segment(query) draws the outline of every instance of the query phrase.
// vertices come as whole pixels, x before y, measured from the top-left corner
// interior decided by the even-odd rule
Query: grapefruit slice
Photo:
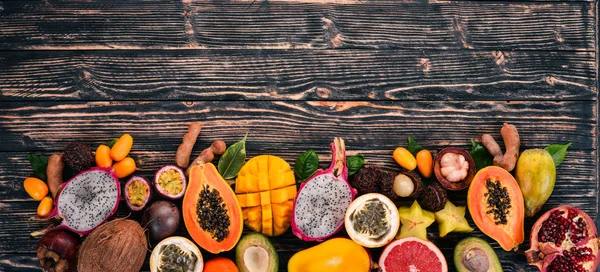
[[[379,260],[379,265],[384,272],[408,272],[417,271],[440,272],[447,272],[448,268],[446,260],[441,251],[432,243],[428,241],[424,241],[414,237],[407,237],[395,241],[389,244],[383,251]]]

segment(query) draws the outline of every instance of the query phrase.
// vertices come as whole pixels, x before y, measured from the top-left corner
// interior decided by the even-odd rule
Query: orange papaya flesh
[[[502,168],[494,166],[489,166],[478,171],[471,183],[468,191],[467,202],[470,214],[478,228],[484,233],[498,242],[502,248],[506,251],[514,250],[524,241],[524,200],[518,184],[514,178],[509,172]]]
[[[245,225],[254,231],[263,233],[268,236],[276,236],[284,233],[289,228],[293,203],[297,191],[294,174],[289,164],[284,160],[276,156],[268,155],[261,155],[251,159],[241,168],[236,181],[235,192],[239,202],[243,210]]]
[[[235,247],[241,236],[243,229],[243,213],[237,197],[227,182],[220,175],[214,165],[210,163],[191,167],[189,173],[188,185],[183,199],[182,210],[185,225],[190,235],[197,244],[209,252],[216,254],[221,252],[230,250]],[[203,216],[199,216],[199,201],[208,200],[208,198],[220,198],[220,202],[225,203],[225,209],[216,209],[212,206],[204,209],[200,209],[201,213],[207,216],[214,216],[214,212],[229,220],[229,226],[225,229],[221,229],[225,224],[221,224],[217,226],[208,225],[201,222]],[[247,212],[248,217],[256,218],[256,210]],[[207,196],[206,192],[212,192],[211,197]],[[217,230],[222,230],[224,234],[218,234]],[[205,213],[204,211],[210,211],[210,213]],[[217,192],[218,197],[214,195]]]

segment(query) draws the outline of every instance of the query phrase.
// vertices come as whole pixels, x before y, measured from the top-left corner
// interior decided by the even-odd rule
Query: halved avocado
[[[267,237],[259,233],[250,233],[241,238],[236,247],[236,263],[240,272],[278,272],[278,256],[275,249]]]
[[[458,272],[502,272],[503,270],[496,254],[489,244],[485,241],[479,238],[473,237],[469,237],[460,241],[455,248],[454,255],[454,260],[456,268]]]

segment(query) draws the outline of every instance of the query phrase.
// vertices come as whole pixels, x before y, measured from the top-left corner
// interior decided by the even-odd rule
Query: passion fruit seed
[[[198,259],[195,254],[189,254],[174,244],[167,245],[163,245],[160,250],[161,259],[161,263],[159,267],[159,271],[170,272],[180,271],[183,272],[193,272],[196,265]]]
[[[147,186],[141,182],[136,180],[137,181],[134,181],[128,186],[127,191],[129,196],[129,200],[131,204],[137,207],[143,205],[145,197],[149,192]]]
[[[503,187],[499,181],[495,182],[489,179],[486,182],[486,187],[488,191],[483,195],[486,197],[487,209],[486,214],[493,214],[494,218],[494,223],[497,225],[505,225],[508,223],[507,218],[511,208],[511,201],[506,187]]]
[[[363,208],[354,213],[353,218],[353,227],[356,232],[361,233],[367,234],[374,237],[379,237],[383,235],[387,232],[389,226],[387,218],[387,211],[385,205],[380,201],[376,199],[372,199],[367,201],[364,205]]]
[[[172,195],[176,195],[180,193],[183,189],[183,183],[181,177],[181,175],[177,170],[173,169],[169,169],[160,174],[159,180],[159,184],[161,188],[167,192]]]
[[[197,219],[201,228],[206,231],[212,234],[212,237],[218,242],[223,241],[229,234],[230,219],[227,214],[227,207],[219,193],[216,189],[210,189],[206,184],[204,189],[200,192],[197,207],[197,212],[198,216]]]
[[[486,253],[482,250],[478,248],[471,248],[466,252],[462,261],[463,265],[471,272],[484,272],[488,271],[490,265]]]

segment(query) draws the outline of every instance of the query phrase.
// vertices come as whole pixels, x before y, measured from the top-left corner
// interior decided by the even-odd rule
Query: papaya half
[[[182,210],[185,226],[190,235],[197,244],[209,252],[216,254],[221,252],[230,250],[235,247],[241,236],[243,229],[243,218],[241,207],[231,187],[222,177],[212,163],[206,163],[200,165],[191,167],[189,173],[188,185],[183,199]]]
[[[509,251],[517,248],[524,240],[524,200],[518,184],[512,175],[503,168],[495,166],[489,166],[478,171],[471,183],[469,187],[467,201],[469,211],[475,223],[481,231],[498,242],[505,251]]]

